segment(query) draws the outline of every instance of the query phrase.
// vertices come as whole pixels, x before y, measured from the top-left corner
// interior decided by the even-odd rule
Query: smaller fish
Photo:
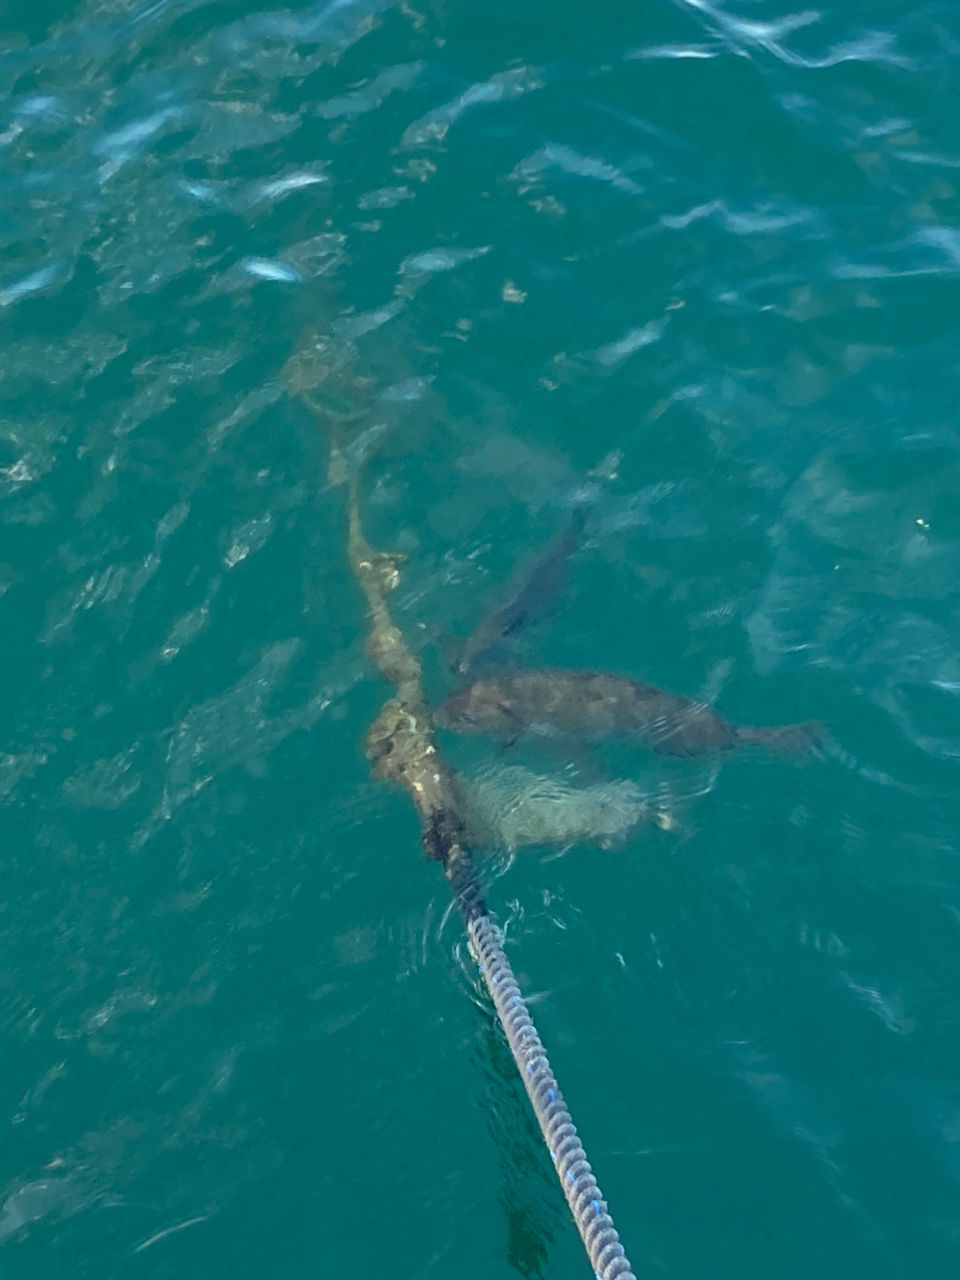
[[[736,726],[707,706],[618,675],[569,669],[542,668],[476,681],[450,695],[438,709],[437,724],[458,732],[491,735],[510,743],[525,734],[568,735],[586,740],[620,736],[646,741],[658,754],[692,756],[749,745],[763,745],[786,751],[814,750],[822,741],[825,731],[817,722],[767,727]]]
[[[466,674],[498,649],[500,645],[541,620],[550,612],[565,584],[568,562],[581,541],[586,521],[586,514],[582,505],[574,508],[561,534],[533,564],[522,571],[508,590],[505,602],[483,618],[464,644],[454,668],[459,674]]]
[[[580,787],[558,778],[540,775],[520,766],[499,765],[482,770],[472,777],[459,776],[465,793],[467,829],[478,846],[498,846],[512,852],[520,847],[596,843],[609,848],[624,840],[643,820],[663,827],[671,817],[649,800],[637,784],[624,778]]]

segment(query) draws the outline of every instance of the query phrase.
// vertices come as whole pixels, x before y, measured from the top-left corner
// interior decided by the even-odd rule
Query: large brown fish
[[[748,727],[732,725],[709,707],[625,677],[579,670],[542,668],[476,681],[449,696],[438,710],[437,723],[458,732],[493,735],[509,742],[525,734],[564,734],[590,740],[621,735],[644,740],[660,754],[690,756],[752,744],[763,744],[786,750],[814,749],[823,739],[823,727],[816,722],[772,727]]]

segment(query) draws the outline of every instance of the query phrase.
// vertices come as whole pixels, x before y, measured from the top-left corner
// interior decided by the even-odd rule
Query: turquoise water
[[[319,426],[288,388],[306,349],[325,410],[351,413],[377,447],[363,481],[370,538],[410,557],[393,604],[438,696],[449,687],[440,642],[469,630],[517,563],[552,537],[587,483],[594,515],[553,622],[521,638],[522,659],[616,670],[716,704],[742,723],[821,718],[830,730],[825,755],[805,764],[758,754],[674,762],[622,745],[585,758],[517,744],[510,760],[572,779],[631,778],[676,818],[668,831],[644,823],[618,848],[527,849],[484,859],[491,901],[638,1275],[946,1277],[960,1262],[960,869],[958,863],[960,440],[956,419],[960,229],[956,116],[960,30],[950,5],[853,5],[792,11],[778,3],[455,5],[339,0],[274,9],[196,0],[7,0],[0,11],[0,398],[3,963],[0,972],[0,1266],[9,1278],[326,1275],[578,1277],[587,1267],[435,866],[423,859],[409,799],[372,779],[361,740],[387,691],[364,657],[365,612],[344,560],[342,491],[330,488]],[[465,770],[497,762],[490,742],[443,740]]]

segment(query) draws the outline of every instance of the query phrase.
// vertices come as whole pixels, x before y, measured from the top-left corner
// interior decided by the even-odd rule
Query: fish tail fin
[[[764,727],[740,727],[737,731],[737,740],[743,744],[764,746],[785,754],[794,755],[811,756],[819,754],[824,744],[826,733],[824,725],[816,720],[793,724]]]

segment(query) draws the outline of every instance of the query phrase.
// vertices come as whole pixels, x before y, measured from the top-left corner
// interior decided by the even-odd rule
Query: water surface
[[[675,830],[640,827],[619,850],[490,852],[489,894],[637,1273],[755,1277],[942,1277],[957,1267],[960,1180],[958,771],[960,448],[955,408],[960,220],[955,109],[960,33],[951,7],[930,3],[792,10],[780,3],[430,4],[337,0],[279,8],[183,0],[11,0],[0,15],[0,493],[2,886],[0,1248],[7,1276],[194,1277],[394,1271],[399,1276],[583,1276],[584,1260],[435,868],[423,858],[409,801],[372,780],[361,741],[386,692],[363,654],[364,612],[344,559],[342,493],[328,485],[323,438],[290,377],[377,447],[363,481],[370,538],[410,557],[394,604],[438,697],[450,687],[438,640],[467,633],[521,560],[554,537],[598,463],[594,519],[555,619],[521,640],[522,660],[609,669],[711,701],[747,724],[818,717],[831,731],[827,753],[805,767],[759,755],[671,763],[619,745],[588,759],[518,746],[513,762],[584,780],[629,779],[677,811]],[[491,743],[444,741],[465,770],[497,762]]]

